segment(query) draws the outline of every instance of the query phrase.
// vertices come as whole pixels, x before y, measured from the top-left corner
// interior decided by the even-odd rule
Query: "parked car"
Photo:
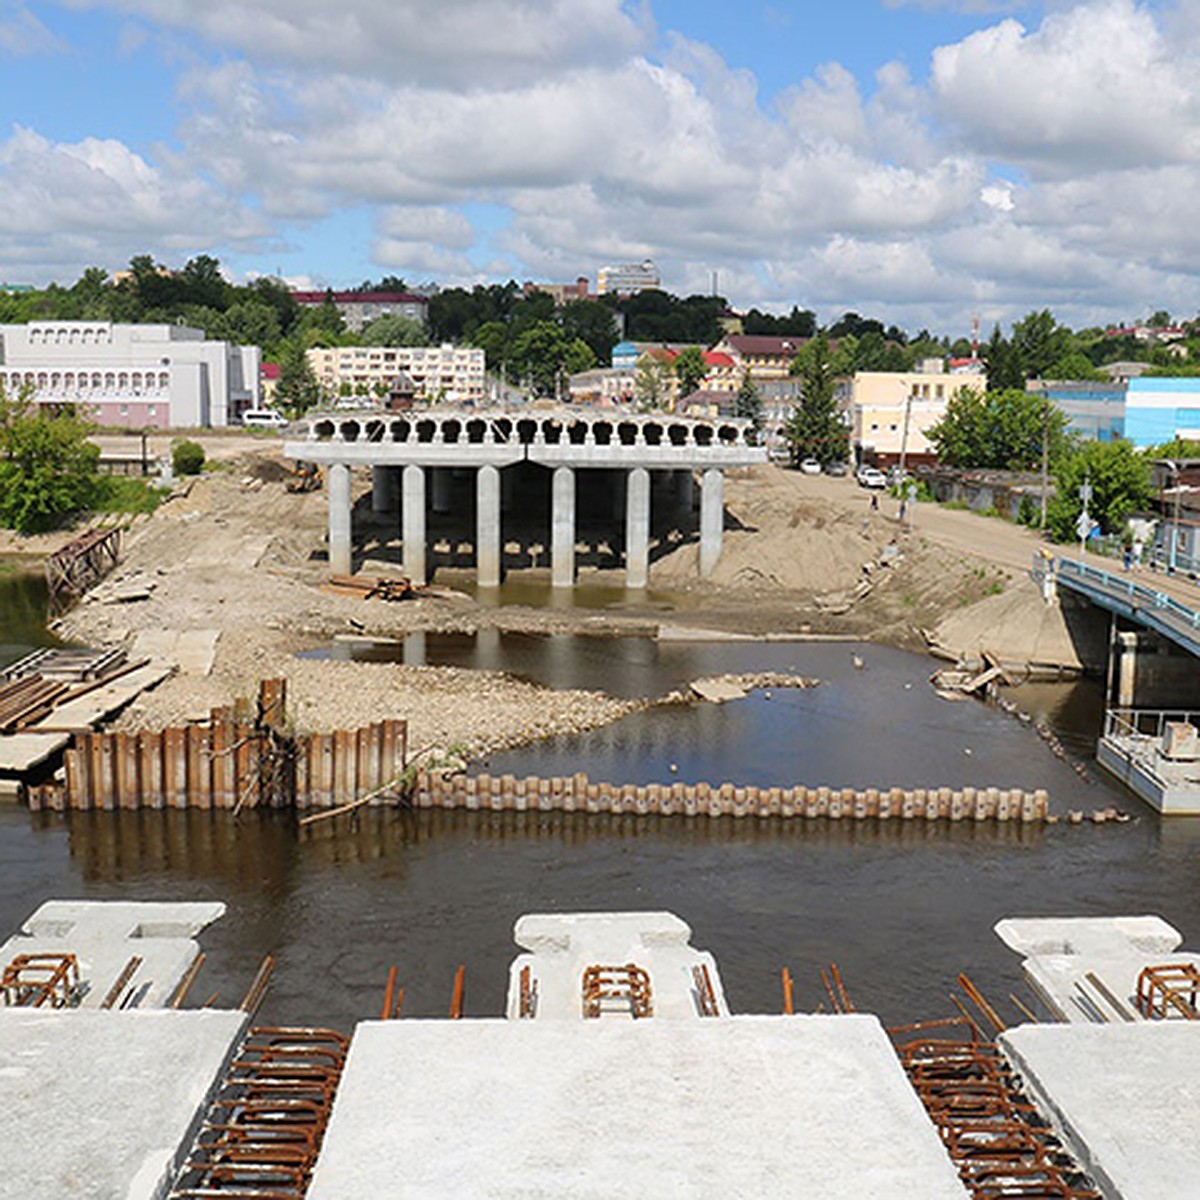
[[[848,465],[842,461],[834,461],[825,464],[824,471],[828,476],[843,477],[848,474]]]
[[[800,471],[805,474],[810,475],[819,475],[821,472],[821,464],[817,459],[810,457],[803,460],[800,464]]]
[[[857,477],[859,485],[871,489],[885,489],[888,485],[887,476],[881,471],[873,467],[864,467],[859,470]]]
[[[241,422],[244,427],[278,429],[285,428],[290,422],[280,413],[272,409],[248,409],[242,415]]]

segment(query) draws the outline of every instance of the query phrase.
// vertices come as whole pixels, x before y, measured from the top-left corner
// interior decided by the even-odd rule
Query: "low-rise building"
[[[730,375],[737,380],[732,386],[737,387],[743,375],[748,373],[756,384],[787,378],[794,359],[808,339],[800,337],[768,335],[728,334],[712,347],[712,351],[728,356],[731,361]]]
[[[589,280],[587,276],[579,276],[574,283],[548,283],[527,281],[523,284],[522,295],[526,298],[538,294],[545,294],[551,296],[557,306],[589,299]]]
[[[484,401],[486,387],[485,354],[482,349],[445,344],[435,347],[395,347],[365,346],[314,348],[307,352],[308,361],[326,395],[389,395],[400,374],[409,376],[417,400],[474,405]]]
[[[1200,377],[1143,377],[1129,380],[1125,409],[1125,436],[1139,448],[1158,445],[1178,439],[1200,441]]]
[[[427,320],[428,298],[408,292],[302,291],[293,291],[290,296],[302,307],[318,307],[331,299],[341,315],[347,330],[358,333],[369,323],[383,316],[399,316],[425,325]]]
[[[1029,380],[1026,391],[1043,396],[1067,416],[1067,430],[1087,440],[1110,441],[1124,437],[1126,398],[1126,387],[1122,384],[1075,381]]]
[[[936,462],[936,451],[927,436],[928,430],[944,416],[948,401],[960,388],[971,387],[983,390],[983,377],[951,375],[943,372],[916,373],[900,372],[858,372],[854,375],[851,407],[853,448],[856,460],[884,467],[902,463],[906,466]]]
[[[222,426],[236,423],[243,411],[260,406],[261,352],[257,346],[240,346],[207,338],[202,330],[171,324],[116,324],[104,321],[41,321],[0,326],[0,385],[11,395],[29,386],[37,403],[56,405],[69,404],[102,425],[135,429]]]
[[[570,402],[577,404],[632,404],[636,394],[636,369],[630,366],[614,367],[608,368],[596,368],[570,376],[568,383]]]

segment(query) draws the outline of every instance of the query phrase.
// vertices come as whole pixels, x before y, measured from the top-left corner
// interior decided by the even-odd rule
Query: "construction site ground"
[[[145,694],[122,719],[126,727],[154,727],[203,716],[209,707],[252,692],[261,677],[280,674],[290,681],[289,709],[298,725],[310,729],[348,728],[387,716],[408,716],[414,746],[459,747],[471,754],[608,723],[637,704],[596,693],[553,691],[500,674],[448,668],[303,659],[295,655],[345,634],[390,637],[417,631],[471,632],[489,628],[530,633],[679,635],[681,628],[710,636],[842,636],[972,657],[985,648],[1007,661],[1080,666],[1080,657],[1057,606],[1046,606],[1028,571],[1040,541],[1033,532],[998,520],[922,503],[904,524],[891,497],[872,498],[850,478],[813,477],[767,465],[727,474],[725,549],[712,579],[698,579],[696,532],[667,533],[653,553],[649,591],[614,608],[479,604],[457,585],[464,576],[440,570],[420,597],[395,603],[327,593],[325,493],[290,493],[278,438],[226,436],[204,440],[214,469],[181,484],[152,517],[137,518],[125,538],[118,572],[56,625],[60,637],[91,645],[129,643],[148,631],[213,631],[216,649],[207,675],[192,667]],[[356,565],[367,573],[399,572],[397,516],[370,513],[369,476],[355,478]],[[451,514],[430,524],[433,561],[470,558],[471,514]],[[543,529],[520,529],[506,511],[504,533],[512,551],[548,540]],[[585,567],[579,575],[583,587],[622,587],[622,570]],[[65,536],[28,542],[10,539],[0,550],[47,553]],[[548,583],[549,569],[540,565],[520,577]]]

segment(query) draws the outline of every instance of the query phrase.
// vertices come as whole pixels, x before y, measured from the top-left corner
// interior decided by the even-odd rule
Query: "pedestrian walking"
[[[879,508],[878,494],[872,491],[870,507],[872,512],[877,512]]]

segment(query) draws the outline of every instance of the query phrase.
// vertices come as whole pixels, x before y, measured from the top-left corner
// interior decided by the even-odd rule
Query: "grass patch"
[[[113,475],[102,477],[99,483],[98,493],[94,508],[98,512],[136,515],[153,513],[165,495],[163,489],[143,477]]]

